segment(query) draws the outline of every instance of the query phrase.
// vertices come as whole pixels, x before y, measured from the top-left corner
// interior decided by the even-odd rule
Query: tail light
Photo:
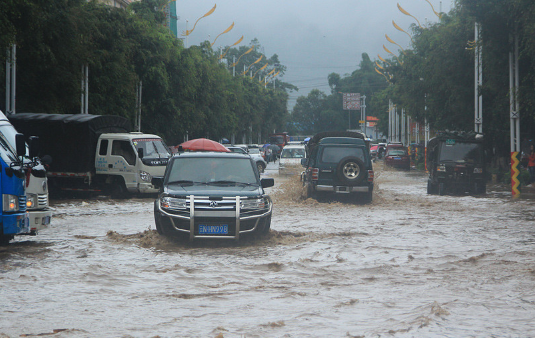
[[[374,171],[372,170],[368,170],[368,182],[373,182],[374,178]]]
[[[319,168],[312,168],[312,180],[313,180],[317,181],[319,178]]]

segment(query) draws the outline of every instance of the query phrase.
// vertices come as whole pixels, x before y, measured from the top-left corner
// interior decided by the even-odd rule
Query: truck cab
[[[29,220],[30,234],[35,235],[38,231],[46,228],[50,225],[52,214],[49,205],[48,185],[45,165],[37,158],[29,159],[29,147],[26,143],[25,148],[24,163],[26,167],[25,187],[27,200],[27,209],[29,213]],[[2,112],[0,112],[0,132],[5,138],[12,148],[12,152],[16,152],[16,139],[17,131]]]
[[[483,135],[472,132],[468,133],[460,132],[445,132],[439,134],[428,142],[427,165],[429,172],[429,176],[427,188],[428,194],[464,193],[477,194],[486,194],[486,165],[483,139]]]
[[[107,184],[118,193],[157,193],[158,189],[153,186],[151,182],[153,176],[163,176],[170,156],[170,152],[161,138],[156,135],[132,132],[130,133],[117,133],[101,134],[97,144],[97,152],[95,158],[95,162],[96,174],[105,178]]]
[[[27,210],[27,201],[25,187],[25,167],[21,159],[25,154],[26,148],[24,142],[24,137],[21,133],[16,136],[16,145],[15,152],[5,136],[0,133],[0,177],[1,199],[2,207],[0,211],[0,245],[4,245],[14,238],[15,235],[30,234],[30,228]]]

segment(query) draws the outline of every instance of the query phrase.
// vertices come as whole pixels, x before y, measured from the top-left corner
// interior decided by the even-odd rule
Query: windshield
[[[137,149],[135,150],[143,149],[143,156],[149,158],[159,158],[163,157],[166,158],[170,157],[170,154],[168,148],[165,144],[161,139],[156,138],[154,139],[133,139],[133,143]]]
[[[258,148],[249,148],[249,154],[260,154],[260,149]]]
[[[2,159],[6,162],[6,164],[16,163],[17,162],[17,158],[16,153],[13,148],[13,146],[3,133],[0,133],[0,155]]]
[[[282,151],[281,158],[301,158],[305,157],[305,150],[301,148],[292,149],[284,148]]]
[[[452,161],[456,162],[477,163],[482,163],[482,153],[481,148],[479,144],[475,143],[456,142],[455,144],[450,144],[442,143],[440,149],[440,161]]]
[[[175,158],[170,167],[167,181],[169,185],[174,182],[187,183],[185,182],[202,183],[232,182],[248,184],[258,184],[256,175],[252,165],[250,159],[246,158],[200,157],[191,158],[183,157],[181,158]]]
[[[338,163],[342,159],[349,156],[356,157],[360,159],[365,162],[366,162],[365,156],[364,152],[362,148],[350,147],[325,147],[322,154],[321,161],[327,163]]]
[[[387,156],[402,156],[407,155],[407,151],[403,149],[391,149],[393,150],[389,150]]]

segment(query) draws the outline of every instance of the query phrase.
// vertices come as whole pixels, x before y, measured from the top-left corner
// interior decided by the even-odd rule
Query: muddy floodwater
[[[382,163],[377,163],[374,201],[367,205],[341,198],[319,201],[302,199],[299,178],[278,176],[275,165],[270,163],[265,175],[276,178],[276,186],[269,191],[275,202],[271,232],[267,238],[238,242],[173,242],[156,233],[153,218],[153,198],[69,200],[55,201],[53,225],[35,237],[17,237],[10,245],[0,248],[0,337],[391,337],[535,337],[535,200],[529,191],[514,202],[507,191],[491,186],[484,197],[427,195],[425,174],[382,169]]]

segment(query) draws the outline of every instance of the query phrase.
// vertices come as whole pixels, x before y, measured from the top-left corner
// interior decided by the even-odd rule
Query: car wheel
[[[156,229],[158,234],[162,235],[164,234],[162,228],[161,220],[161,216],[157,210],[156,211],[156,207],[154,211],[154,216]]]
[[[445,188],[444,183],[439,183],[438,190],[438,194],[442,196],[443,195],[445,194]]]
[[[271,215],[270,215],[264,220],[264,224],[258,229],[258,233],[262,236],[264,236],[268,234],[270,230],[271,220]]]
[[[361,182],[365,175],[365,166],[363,161],[359,158],[350,156],[342,159],[337,166],[337,175],[340,181],[349,185],[355,185]]]

